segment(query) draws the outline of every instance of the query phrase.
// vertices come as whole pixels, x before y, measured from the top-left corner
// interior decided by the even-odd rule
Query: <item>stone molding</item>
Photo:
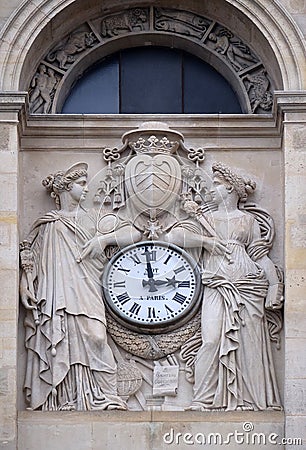
[[[27,96],[27,92],[17,92],[11,91],[13,92],[0,92],[0,112],[3,111],[20,111],[25,105]]]
[[[230,2],[238,9],[251,19],[255,25],[267,37],[279,64],[281,71],[285,90],[301,89],[305,88],[305,72],[306,68],[305,55],[305,40],[302,33],[286,10],[279,2],[275,1],[258,0],[255,2],[252,0],[234,0]],[[293,71],[294,66],[296,70]]]
[[[295,90],[293,91],[275,91],[274,96],[275,94],[275,109],[282,112],[295,112],[297,113],[306,112],[306,90],[299,91]]]

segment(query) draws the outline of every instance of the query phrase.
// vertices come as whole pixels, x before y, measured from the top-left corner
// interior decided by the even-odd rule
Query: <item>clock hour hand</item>
[[[174,277],[170,278],[166,278],[166,280],[154,280],[154,287],[159,286],[165,285],[174,287],[175,288],[177,283],[178,284],[182,282],[180,280],[176,280],[174,275]],[[151,281],[150,279],[148,280],[143,280],[142,283],[143,287],[150,285],[151,285]]]
[[[175,287],[175,285],[180,283],[181,281],[175,279],[175,276],[171,277],[173,278],[166,278],[166,280],[154,280],[155,285],[158,286],[165,285]],[[143,281],[143,286],[145,286],[149,283],[144,280]]]
[[[166,278],[166,280],[155,280],[155,285],[164,285],[171,286],[175,288],[177,283],[178,286],[180,283],[184,283],[184,281],[178,280],[175,279],[175,276],[171,277],[173,278]]]
[[[175,287],[175,283],[179,283],[179,281],[177,280],[175,280],[175,276],[174,276],[170,279],[171,278],[167,278],[167,285],[169,285],[173,287]]]

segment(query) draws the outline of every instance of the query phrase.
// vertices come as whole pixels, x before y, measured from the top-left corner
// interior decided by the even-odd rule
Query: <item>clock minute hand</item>
[[[145,249],[144,255],[146,256],[146,260],[147,270],[149,280],[145,283],[149,285],[149,292],[156,292],[157,290],[155,283],[153,272],[150,260],[150,253],[147,248],[146,246]],[[146,281],[144,279],[143,281],[143,286],[145,286],[144,282]]]
[[[148,278],[150,279],[154,279],[153,271],[152,268],[151,263],[147,261],[147,268]]]
[[[175,288],[175,283],[179,283],[179,281],[175,279],[175,276],[174,276],[170,279],[171,278],[166,278],[167,280],[167,285],[170,285]]]

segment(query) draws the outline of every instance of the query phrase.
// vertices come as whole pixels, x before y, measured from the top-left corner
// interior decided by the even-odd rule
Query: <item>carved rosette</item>
[[[106,15],[84,23],[60,41],[44,56],[32,77],[29,88],[29,112],[34,113],[57,113],[57,100],[59,92],[67,76],[81,59],[106,43],[119,37],[132,34],[161,33],[179,35],[196,43],[200,46],[211,52],[233,71],[233,76],[239,79],[239,83],[245,91],[245,97],[249,99],[249,104],[246,112],[253,113],[271,113],[273,99],[270,77],[259,58],[249,46],[244,42],[231,30],[209,18],[198,15],[190,11],[155,7],[134,8]]]

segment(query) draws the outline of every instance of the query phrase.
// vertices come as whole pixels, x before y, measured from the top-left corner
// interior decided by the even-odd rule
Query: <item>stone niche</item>
[[[43,386],[35,399],[36,380],[40,373],[31,353],[39,344],[41,355],[47,355],[51,377],[61,351],[61,341],[50,341],[45,348],[37,337],[43,330],[43,321],[52,323],[53,316],[43,310],[48,301],[40,301],[38,309],[39,317],[21,307],[19,335],[19,439],[26,439],[32,449],[39,448],[47,428],[54,439],[73,429],[73,437],[69,444],[73,448],[73,442],[79,442],[80,448],[99,448],[102,442],[125,443],[125,448],[135,448],[135,435],[139,441],[136,448],[165,448],[172,442],[182,445],[198,444],[210,434],[222,432],[222,436],[208,438],[227,440],[230,433],[243,433],[243,439],[257,439],[253,433],[263,433],[268,447],[274,445],[272,433],[283,436],[283,358],[284,346],[282,324],[283,219],[281,209],[283,201],[282,157],[277,136],[263,139],[254,115],[252,140],[236,133],[229,138],[225,129],[232,124],[224,119],[224,135],[220,138],[208,135],[207,124],[199,121],[196,134],[185,120],[174,123],[133,121],[114,133],[105,132],[97,118],[95,125],[102,133],[91,133],[86,141],[74,132],[78,125],[67,118],[54,134],[66,133],[65,141],[53,136],[30,140],[24,137],[20,161],[22,169],[21,187],[21,241],[28,240],[28,250],[34,255],[33,288],[36,294],[40,281],[37,269],[44,239],[36,246],[37,232],[27,237],[33,223],[38,217],[44,217],[36,230],[61,222],[77,220],[89,230],[86,241],[95,236],[101,242],[107,237],[100,270],[101,285],[97,291],[105,306],[97,320],[106,325],[108,348],[116,365],[118,401],[106,393],[102,404],[97,400],[80,402],[77,393],[86,374],[67,367],[65,383]],[[231,317],[228,334],[233,333],[234,346],[228,351],[229,359],[224,365],[220,355],[205,369],[207,350],[201,346],[201,333],[214,323],[223,330],[226,322],[218,325],[213,311],[203,309],[206,292],[216,293],[229,305],[228,313]],[[88,174],[88,194],[74,214],[67,210],[62,190],[56,187],[48,193],[41,183],[48,175],[63,171],[58,177],[59,181],[80,169],[79,178]],[[219,258],[208,244],[205,249],[189,241],[193,233],[206,236],[232,247]],[[262,267],[264,276],[234,277],[246,263],[233,253],[248,248],[252,262],[245,275],[249,275],[250,267]],[[223,389],[223,404],[206,393],[200,380],[205,370],[205,379],[214,378],[213,367],[218,361],[219,369],[214,392]],[[75,259],[68,267],[91,264],[92,247],[82,255],[84,243],[75,238]],[[228,298],[219,284],[221,267],[229,269],[231,286]],[[225,196],[220,205],[227,204],[225,217],[214,193],[219,190],[240,202],[238,210]],[[232,222],[242,218],[255,229],[253,238],[243,236],[251,232],[237,226],[229,233]],[[230,374],[224,374],[224,367],[230,367],[237,378],[235,395],[231,397]],[[70,347],[80,348],[66,326],[63,337]],[[264,361],[260,377],[246,366],[255,361]],[[252,338],[247,334],[255,316],[261,331]],[[263,303],[267,298],[267,276],[271,277],[270,308],[264,308]],[[46,213],[55,209],[55,196],[62,202],[61,209],[46,218]],[[22,391],[26,372],[28,377],[28,404]],[[222,238],[216,231],[220,220],[226,223]],[[88,336],[85,360],[95,345]],[[173,266],[165,268],[167,259],[178,258]],[[86,397],[90,384],[85,384],[80,389]],[[221,344],[214,339],[216,353],[221,352]],[[54,263],[48,250],[47,268]],[[229,448],[241,447],[233,438]],[[25,334],[23,323],[25,318],[29,323]],[[217,121],[209,120],[209,126],[216,127]],[[136,282],[128,281],[127,270]],[[252,303],[250,294],[259,291]],[[183,254],[176,253],[178,247],[186,250]],[[256,392],[256,378],[262,388]],[[21,273],[26,274],[27,258]],[[179,306],[174,312],[173,298]],[[202,351],[204,360],[195,357]],[[71,280],[74,276],[72,271],[66,276]],[[103,362],[103,350],[97,354]],[[80,289],[76,278],[74,290]],[[229,344],[226,340],[222,344],[226,350]],[[258,310],[264,315],[258,321]],[[132,290],[137,283],[139,292]],[[61,266],[64,273],[66,261]],[[65,323],[64,311],[61,324]],[[95,313],[88,311],[89,318]],[[108,262],[113,257],[113,266]]]

